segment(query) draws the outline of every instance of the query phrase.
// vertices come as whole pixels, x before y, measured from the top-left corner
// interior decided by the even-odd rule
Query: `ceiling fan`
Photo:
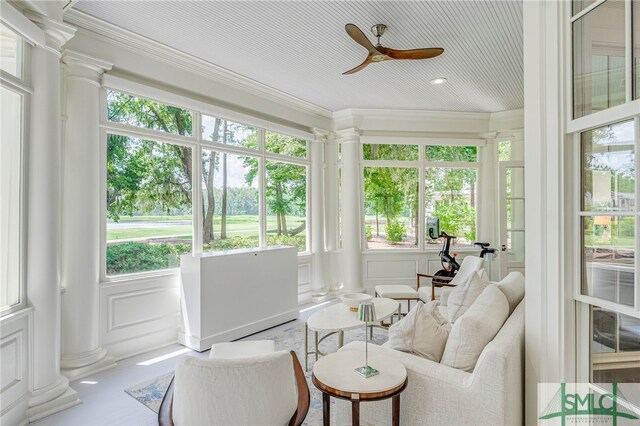
[[[374,46],[360,29],[355,25],[350,23],[345,26],[346,33],[355,41],[367,49],[369,53],[364,62],[354,68],[343,73],[343,75],[352,74],[366,67],[369,63],[395,59],[426,59],[436,57],[443,53],[444,48],[422,48],[407,50],[399,50],[383,47],[380,43],[380,38],[384,33],[387,27],[383,24],[376,24],[371,27],[371,31],[377,39],[377,44]]]

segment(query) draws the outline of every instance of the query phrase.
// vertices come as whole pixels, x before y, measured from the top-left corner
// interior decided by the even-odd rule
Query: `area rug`
[[[126,389],[124,391],[157,414],[163,397],[173,376],[173,372],[171,372],[137,384]],[[269,339],[275,341],[276,350],[295,350],[304,369],[304,324],[297,321],[282,330],[268,334],[255,337],[261,339]],[[309,355],[309,369],[305,374],[311,393],[311,403],[304,425],[322,425],[322,393],[311,383],[311,375],[315,356]],[[358,330],[346,331],[344,338],[345,344],[354,341],[365,341],[364,327]],[[320,351],[326,353],[334,352],[337,348],[337,334],[328,338],[320,344]],[[378,344],[386,343],[387,337],[387,331],[375,327],[371,342]],[[310,351],[313,344],[313,334],[309,333]]]

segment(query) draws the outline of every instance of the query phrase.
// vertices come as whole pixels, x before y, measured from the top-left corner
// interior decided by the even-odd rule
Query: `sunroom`
[[[168,381],[152,407],[129,394],[174,371],[179,358],[209,356],[210,345],[231,341],[273,340],[277,350],[295,350],[306,371],[312,402],[306,424],[322,422],[322,402],[312,378],[314,363],[354,351],[369,335],[374,356],[394,344],[393,331],[377,327],[361,333],[343,327],[326,337],[314,333],[312,316],[340,306],[342,294],[367,294],[393,300],[402,313],[384,318],[396,322],[411,311],[446,308],[446,296],[431,302],[411,295],[422,287],[432,289],[432,274],[452,267],[443,260],[443,233],[454,237],[448,252],[458,266],[475,257],[484,289],[522,273],[525,297],[512,304],[485,345],[496,345],[509,324],[521,346],[502,392],[515,395],[500,410],[500,423],[533,423],[542,416],[560,384],[624,399],[626,416],[640,416],[640,295],[635,250],[639,245],[635,147],[640,143],[640,1],[626,0],[416,2],[412,1],[205,2],[1,1],[1,134],[0,179],[1,412],[3,424],[154,424]],[[413,401],[422,397],[405,352],[418,359],[417,351],[395,348],[408,379],[399,399],[400,423],[454,424],[456,399],[451,397],[442,417],[416,417]],[[398,60],[400,49],[444,49],[422,60]],[[467,377],[481,377],[482,361],[492,356],[478,353]],[[494,251],[483,257],[477,242],[488,243]],[[352,411],[335,403],[338,417]],[[367,57],[364,68],[345,74]],[[483,425],[482,411],[469,420]],[[393,286],[385,297],[378,286]],[[470,288],[475,277],[457,288]]]

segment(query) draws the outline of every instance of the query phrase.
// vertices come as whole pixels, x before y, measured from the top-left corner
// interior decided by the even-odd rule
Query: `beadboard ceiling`
[[[354,108],[489,112],[523,108],[523,64],[522,1],[360,1],[299,0],[295,1],[140,1],[80,0],[73,5],[75,9],[209,62],[248,78],[331,111]],[[345,23],[355,23],[373,41],[369,28],[377,22],[389,26],[381,41],[384,46],[399,49],[426,47],[443,47],[446,51],[437,58],[425,60],[389,61],[370,65],[360,72],[344,76],[340,74],[362,62],[367,51],[348,37],[344,29]],[[436,87],[429,83],[434,77],[447,77],[448,83]]]

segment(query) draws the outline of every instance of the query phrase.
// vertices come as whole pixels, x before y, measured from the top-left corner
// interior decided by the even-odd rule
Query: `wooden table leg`
[[[392,425],[395,426],[399,426],[400,422],[399,423],[400,413],[400,394],[398,394],[392,397]]]
[[[327,393],[323,393],[323,426],[329,426],[330,424],[330,395]]]
[[[359,426],[360,424],[359,420],[360,416],[360,401],[358,400],[352,400],[352,426]]]

